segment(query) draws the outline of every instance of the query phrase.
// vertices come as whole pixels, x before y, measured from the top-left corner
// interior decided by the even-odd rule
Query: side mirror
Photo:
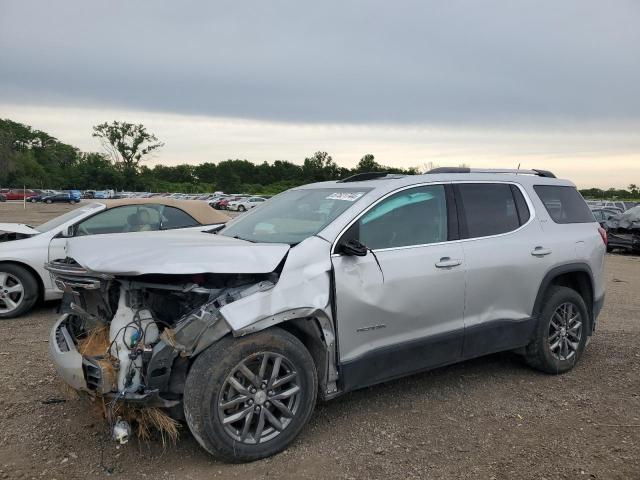
[[[74,225],[70,225],[65,228],[60,232],[60,236],[64,238],[69,238],[74,236]]]
[[[344,242],[339,245],[338,252],[348,256],[366,256],[368,251],[367,247],[359,241],[355,239],[351,239],[345,242]]]

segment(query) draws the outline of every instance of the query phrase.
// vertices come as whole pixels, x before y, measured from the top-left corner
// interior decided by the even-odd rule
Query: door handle
[[[439,262],[435,263],[436,268],[452,268],[458,266],[462,264],[462,261],[459,259],[452,259],[449,257],[442,257]]]
[[[538,247],[534,247],[536,248],[530,253],[534,256],[541,258],[545,256],[552,254],[552,250],[539,246]]]

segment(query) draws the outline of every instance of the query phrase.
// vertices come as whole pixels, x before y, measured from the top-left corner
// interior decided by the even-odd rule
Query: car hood
[[[17,233],[27,235],[36,235],[42,233],[25,224],[13,223],[0,223],[0,232]]]
[[[255,243],[199,231],[166,231],[164,232],[143,232],[88,236],[69,239],[67,245],[67,255],[85,268],[97,272],[118,275],[166,274],[228,273],[268,273],[274,271],[290,249],[289,244]]]

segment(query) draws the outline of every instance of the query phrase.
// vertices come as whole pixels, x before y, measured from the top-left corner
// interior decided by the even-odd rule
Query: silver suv
[[[417,372],[504,350],[518,351],[529,365],[554,375],[573,369],[594,330],[604,299],[603,267],[607,238],[573,184],[544,171],[484,171],[464,169],[438,169],[424,175],[400,176],[373,173],[295,188],[278,195],[219,230],[208,232],[146,232],[72,239],[67,246],[67,258],[47,264],[58,286],[66,292],[65,312],[51,331],[51,354],[61,376],[77,390],[137,407],[159,407],[175,418],[185,420],[197,441],[210,453],[231,461],[249,461],[275,454],[289,445],[309,420],[318,397],[327,400],[356,389]],[[102,329],[109,329],[102,349],[86,349],[86,340]]]

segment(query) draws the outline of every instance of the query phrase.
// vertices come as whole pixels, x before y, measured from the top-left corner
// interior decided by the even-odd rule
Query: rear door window
[[[455,185],[457,203],[459,210],[461,238],[475,238],[484,237],[506,233],[517,229],[529,220],[530,213],[525,200],[518,188],[509,184],[471,183],[464,183]]]
[[[535,185],[534,189],[541,200],[550,216],[555,223],[562,224],[585,223],[593,223],[595,220],[594,216],[583,198],[575,187],[568,186],[546,185]]]

